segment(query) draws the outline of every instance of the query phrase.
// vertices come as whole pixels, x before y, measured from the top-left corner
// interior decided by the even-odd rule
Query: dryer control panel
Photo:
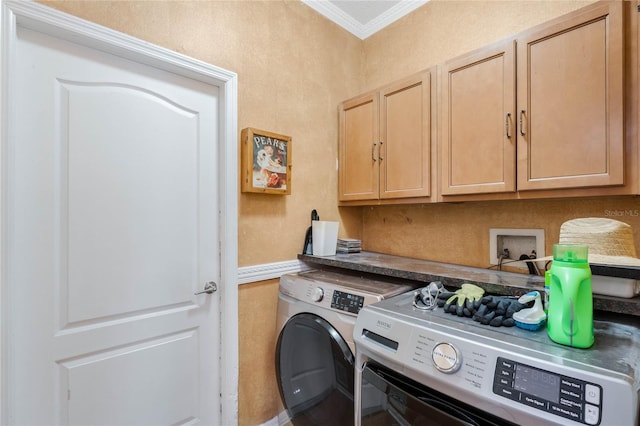
[[[341,310],[352,313],[358,314],[360,310],[364,305],[365,300],[364,296],[353,294],[343,291],[338,290],[334,290],[331,303],[331,307],[335,309]]]
[[[409,291],[415,287],[401,282],[393,282],[374,279],[368,277],[343,274],[330,271],[313,270],[303,272],[281,275],[279,290],[283,294],[303,302],[352,315],[357,315],[363,307],[369,304],[378,302],[388,297]]]

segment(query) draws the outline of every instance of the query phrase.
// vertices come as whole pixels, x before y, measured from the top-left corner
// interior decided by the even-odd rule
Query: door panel
[[[190,361],[196,358],[200,339],[197,332],[192,330],[154,339],[144,344],[135,344],[58,362],[61,386],[60,393],[67,396],[61,412],[68,413],[68,424],[75,425],[154,424],[166,424],[167,419],[174,419],[180,424],[195,420],[192,414],[198,410],[197,403],[198,390],[196,385],[198,377],[197,365]],[[159,374],[157,365],[181,364],[183,369],[168,369]],[[128,380],[120,382],[123,371],[127,374]],[[159,399],[170,403],[158,404]],[[113,380],[103,380],[110,376]],[[148,397],[140,398],[140,394]]]
[[[430,196],[431,152],[431,80],[429,71],[417,76],[384,88],[380,91],[381,117],[380,131],[381,135],[380,158],[380,199]]]
[[[511,192],[516,191],[515,160],[515,124],[513,120],[513,113],[515,106],[515,47],[512,40],[496,44],[460,58],[447,62],[443,68],[443,100],[442,105],[440,170],[441,174],[441,194],[448,195]]]
[[[379,153],[379,143],[378,98],[376,92],[372,92],[344,103],[340,107],[340,126],[341,132],[340,136],[339,167],[339,201],[356,200],[378,199],[379,177],[378,157]]]
[[[68,124],[68,132],[60,139],[68,162],[60,192],[67,192],[68,217],[68,240],[60,242],[61,250],[67,249],[68,280],[67,285],[69,322],[84,321],[92,318],[128,314],[138,311],[189,302],[193,291],[191,284],[197,281],[197,222],[182,220],[197,214],[198,116],[191,111],[176,107],[158,96],[132,88],[122,88],[112,85],[89,86],[65,84],[61,101],[68,106],[60,121]],[[148,116],[143,117],[130,111],[140,111]],[[122,293],[131,296],[123,299]],[[94,123],[89,128],[85,123]]]
[[[530,179],[538,179],[550,177],[577,176],[595,172],[606,173],[607,153],[605,144],[593,144],[588,141],[606,141],[607,126],[601,125],[607,121],[606,82],[606,30],[605,21],[601,20],[559,36],[531,45],[529,49],[531,66],[530,100],[532,119],[529,125],[529,131],[536,141],[530,148]],[[586,137],[581,145],[585,150],[579,155],[575,155],[575,145],[568,143],[557,143],[557,141],[572,141],[582,131]],[[559,66],[564,76],[571,76],[571,85],[564,78],[552,77],[558,73]],[[547,155],[551,158],[562,158],[562,163],[547,161]],[[582,106],[575,112],[576,105]],[[566,113],[574,110],[573,114]],[[558,58],[562,58],[560,65]]]
[[[177,424],[189,422],[220,424],[219,317],[218,294],[193,295],[208,281],[219,281],[218,180],[218,91],[217,87],[26,29],[19,28],[13,65],[15,95],[7,148],[7,287],[8,299],[7,416],[10,424]]]
[[[623,48],[623,4],[618,2],[606,2],[594,6],[587,11],[563,22],[526,34],[518,39],[518,113],[522,118],[522,125],[518,133],[518,190],[573,188],[580,187],[622,185],[624,181]]]

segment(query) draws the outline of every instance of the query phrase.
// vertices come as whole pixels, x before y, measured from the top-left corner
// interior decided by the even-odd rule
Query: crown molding
[[[363,25],[347,13],[329,1],[321,0],[302,0],[302,2],[327,18],[356,36],[363,40],[423,5],[430,0],[415,0],[401,1],[377,17]]]

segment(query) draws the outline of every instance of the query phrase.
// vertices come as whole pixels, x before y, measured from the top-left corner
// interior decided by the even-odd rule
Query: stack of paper
[[[361,240],[357,239],[347,238],[339,238],[337,241],[337,253],[357,253],[361,251]]]

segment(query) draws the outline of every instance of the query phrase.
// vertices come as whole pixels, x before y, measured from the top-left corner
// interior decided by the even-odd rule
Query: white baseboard
[[[289,426],[291,425],[289,415],[285,412],[287,411],[282,411],[275,417],[260,425],[258,426]]]
[[[286,411],[281,411],[277,417],[277,425],[280,426],[284,426],[291,425],[290,420],[290,418]]]
[[[277,416],[273,418],[264,423],[263,423],[259,426],[281,426],[278,422],[278,416]]]
[[[308,265],[298,260],[287,261],[243,267],[238,269],[238,285],[278,278],[285,273],[293,273],[311,269]]]

